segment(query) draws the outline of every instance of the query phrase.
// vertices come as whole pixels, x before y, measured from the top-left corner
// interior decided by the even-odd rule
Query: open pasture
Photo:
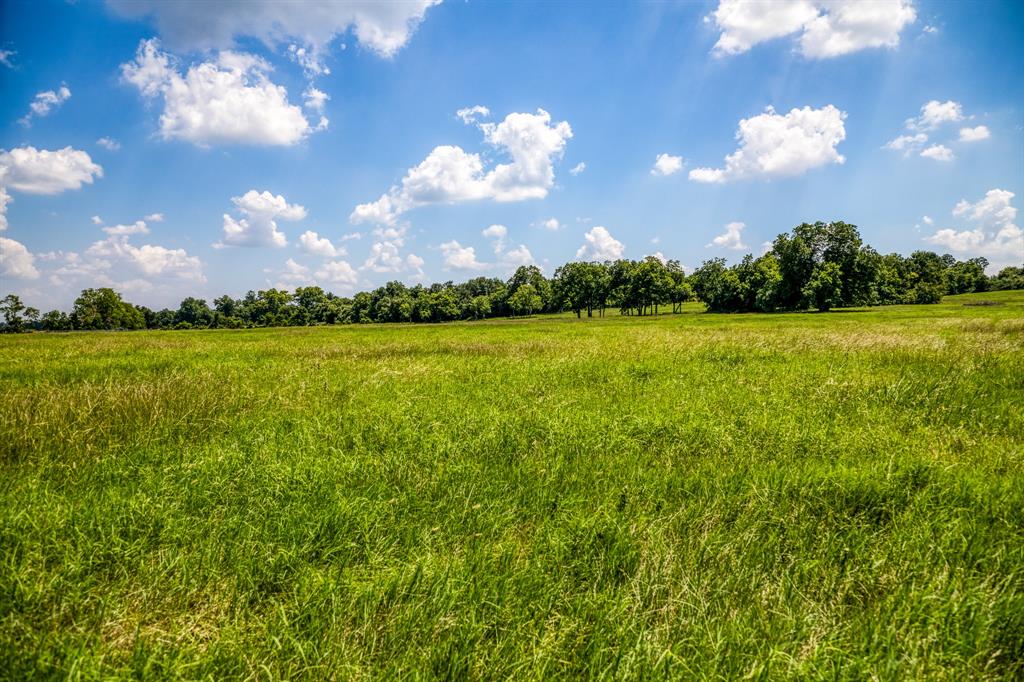
[[[1024,664],[1024,291],[948,297],[940,304],[841,311],[825,314],[711,315],[687,303],[685,314],[652,318],[562,316],[439,325],[378,325],[218,331],[40,334],[0,337],[0,677],[371,678],[417,677],[545,679],[555,677],[849,678],[1021,678]]]

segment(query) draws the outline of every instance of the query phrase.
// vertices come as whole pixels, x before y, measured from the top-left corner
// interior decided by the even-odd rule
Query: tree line
[[[410,286],[394,280],[374,290],[342,298],[317,286],[251,291],[238,300],[224,294],[211,303],[190,296],[175,309],[154,310],[129,303],[111,288],[83,289],[69,314],[56,309],[42,314],[12,294],[0,300],[2,331],[231,328],[384,322],[437,322],[532,315],[538,313],[573,311],[578,316],[603,316],[609,307],[627,315],[658,315],[662,309],[680,312],[685,301],[699,300],[712,312],[827,310],[838,307],[937,303],[943,295],[1007,289],[1024,289],[1024,267],[1008,267],[992,278],[984,275],[988,262],[983,257],[960,261],[952,256],[917,250],[908,257],[895,253],[883,255],[863,243],[856,227],[843,222],[799,224],[791,233],[779,235],[766,253],[756,258],[749,254],[730,268],[722,258],[708,260],[687,276],[679,262],[649,256],[640,261],[572,262],[561,265],[549,279],[535,266],[520,266],[508,280],[480,276],[461,283],[450,282]]]

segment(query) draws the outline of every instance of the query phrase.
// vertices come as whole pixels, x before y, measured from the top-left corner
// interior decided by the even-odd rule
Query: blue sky
[[[84,286],[113,286],[135,303],[172,307],[185,296],[242,295],[248,289],[315,284],[344,295],[395,279],[413,283],[508,275],[519,263],[538,263],[547,273],[572,258],[637,258],[658,253],[692,267],[719,255],[734,261],[802,221],[842,219],[858,225],[865,240],[883,252],[925,249],[990,259],[994,268],[1024,262],[1024,245],[1017,216],[1024,177],[1024,8],[1020,3],[844,2],[549,3],[429,2],[387,3],[4,2],[0,7],[0,180],[4,209],[0,235],[0,291],[19,293],[31,306],[67,308]]]

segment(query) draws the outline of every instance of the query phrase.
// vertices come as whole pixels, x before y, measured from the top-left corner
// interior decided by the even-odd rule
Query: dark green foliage
[[[184,298],[177,310],[155,310],[126,303],[111,289],[84,289],[71,316],[53,310],[40,320],[38,310],[27,308],[13,295],[4,299],[2,331],[48,330],[229,328],[385,322],[442,322],[568,311],[590,317],[611,307],[626,315],[659,314],[663,305],[680,314],[684,302],[699,299],[710,312],[766,312],[893,304],[938,303],[944,295],[1024,288],[1024,268],[1008,267],[991,279],[983,273],[988,264],[984,257],[961,261],[921,250],[906,258],[898,254],[881,255],[862,242],[856,227],[841,221],[798,225],[790,234],[779,235],[768,252],[757,258],[749,254],[731,268],[720,258],[707,261],[688,278],[677,260],[664,261],[650,255],[641,261],[571,262],[557,268],[550,281],[537,266],[520,266],[506,283],[498,278],[478,277],[462,283],[449,282],[411,286],[395,280],[369,292],[359,292],[351,298],[340,297],[317,286],[299,287],[293,293],[276,289],[250,291],[240,300],[226,295],[214,299],[212,309],[203,299]]]

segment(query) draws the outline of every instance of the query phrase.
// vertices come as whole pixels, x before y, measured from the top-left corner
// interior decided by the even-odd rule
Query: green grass
[[[0,677],[347,678],[842,678],[1022,678],[1024,672],[1024,291],[947,298],[942,304],[816,314],[674,316],[577,320],[570,316],[430,326],[364,326],[193,332],[37,334],[0,338]]]

